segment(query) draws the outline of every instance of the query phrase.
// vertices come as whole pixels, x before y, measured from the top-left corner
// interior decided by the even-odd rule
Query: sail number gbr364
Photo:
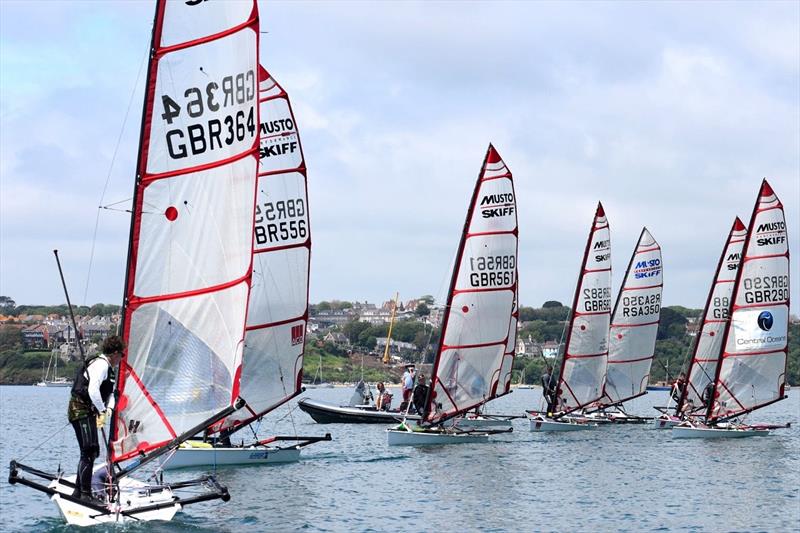
[[[184,158],[190,155],[195,156],[243,141],[247,137],[254,139],[256,131],[255,105],[249,105],[249,112],[244,105],[255,102],[256,92],[256,79],[253,69],[248,71],[225,76],[218,80],[213,80],[201,87],[189,87],[180,95],[162,94],[163,112],[160,117],[169,125],[174,127],[166,131],[165,136],[169,156],[175,160]],[[203,119],[209,114],[215,114],[212,118]]]

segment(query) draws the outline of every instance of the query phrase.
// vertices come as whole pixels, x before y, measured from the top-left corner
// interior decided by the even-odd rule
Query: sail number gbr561
[[[225,76],[219,81],[210,81],[203,87],[188,87],[182,95],[173,97],[166,93],[161,96],[163,107],[162,119],[171,126],[175,123],[175,127],[165,133],[167,148],[170,158],[177,160],[191,155],[195,156],[243,141],[248,137],[254,139],[256,132],[255,106],[251,105],[248,111],[241,109],[233,110],[255,100],[256,92],[255,76],[252,69],[238,74]],[[214,114],[214,117],[202,120],[204,114]],[[184,112],[189,119],[178,120]],[[188,121],[194,122],[187,125]]]
[[[469,257],[470,270],[469,279],[470,286],[474,288],[494,288],[511,286],[514,282],[516,263],[516,257],[513,255],[498,255],[494,256]]]

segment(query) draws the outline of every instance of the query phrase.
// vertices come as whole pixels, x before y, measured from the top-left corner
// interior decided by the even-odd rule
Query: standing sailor
[[[104,426],[106,418],[110,416],[115,403],[113,394],[115,370],[121,360],[124,345],[120,336],[110,336],[103,343],[102,354],[91,357],[85,361],[75,377],[68,409],[68,418],[74,429],[80,450],[80,457],[73,496],[91,500],[92,496],[91,484],[94,460],[99,456],[97,429]]]

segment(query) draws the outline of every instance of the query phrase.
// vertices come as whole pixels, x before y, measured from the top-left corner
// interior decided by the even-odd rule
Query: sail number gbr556
[[[250,105],[247,112],[245,105],[254,101],[256,96],[256,79],[253,69],[248,71],[222,77],[219,81],[210,81],[203,87],[188,87],[182,95],[174,97],[166,93],[161,96],[163,107],[162,119],[169,125],[174,127],[165,133],[167,147],[169,155],[172,159],[181,159],[190,155],[195,156],[243,141],[246,137],[255,138],[256,128],[255,105]],[[203,114],[213,114],[217,116],[203,120]],[[192,123],[187,125],[186,117],[180,116],[185,113]]]

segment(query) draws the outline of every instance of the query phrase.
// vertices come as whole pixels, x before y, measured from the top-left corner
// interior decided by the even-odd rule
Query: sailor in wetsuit
[[[77,373],[74,382],[68,407],[68,418],[74,429],[80,450],[80,457],[73,496],[89,500],[93,499],[91,486],[94,461],[99,455],[97,429],[104,426],[106,418],[110,416],[115,403],[113,394],[115,370],[121,359],[124,346],[120,336],[111,336],[104,341],[101,354],[87,359]]]
[[[551,366],[546,366],[546,372],[541,377],[541,383],[543,390],[543,396],[547,403],[547,412],[550,413],[554,412],[557,407],[556,397],[557,393],[557,377],[553,375]]]

